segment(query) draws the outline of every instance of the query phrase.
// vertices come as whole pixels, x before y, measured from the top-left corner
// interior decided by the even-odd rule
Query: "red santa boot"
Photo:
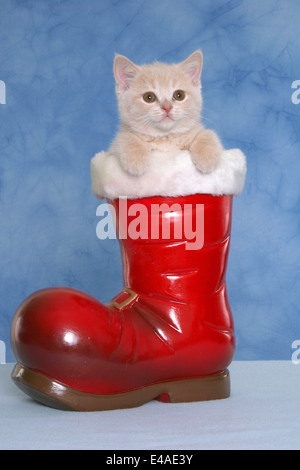
[[[234,333],[232,317],[227,297],[225,276],[230,239],[232,196],[195,195],[178,197],[150,197],[127,200],[115,199],[111,202],[115,210],[124,269],[124,288],[112,301],[105,305],[87,294],[70,288],[49,288],[36,292],[26,299],[15,314],[12,325],[12,348],[17,361],[12,377],[16,384],[31,397],[45,404],[63,409],[88,411],[135,407],[154,399],[172,402],[200,401],[229,397],[230,389],[228,367],[234,355]]]

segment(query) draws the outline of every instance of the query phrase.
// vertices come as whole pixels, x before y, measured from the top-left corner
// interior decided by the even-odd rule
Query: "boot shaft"
[[[116,210],[117,233],[121,246],[125,286],[139,292],[173,297],[177,301],[198,302],[216,294],[225,283],[226,270],[230,239],[232,203],[232,196],[193,195],[179,198],[169,198],[157,197],[134,200],[115,200],[111,202]]]

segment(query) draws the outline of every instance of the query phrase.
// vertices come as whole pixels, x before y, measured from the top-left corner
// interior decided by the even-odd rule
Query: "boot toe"
[[[90,371],[87,363],[93,364],[93,357],[104,357],[110,353],[111,343],[111,332],[109,315],[105,306],[95,299],[88,295],[76,290],[68,288],[48,288],[34,293],[23,302],[17,311],[12,322],[11,335],[12,350],[17,361],[27,368],[75,388],[82,388],[83,384],[88,382]],[[101,342],[95,342],[94,338],[95,324],[101,332]]]

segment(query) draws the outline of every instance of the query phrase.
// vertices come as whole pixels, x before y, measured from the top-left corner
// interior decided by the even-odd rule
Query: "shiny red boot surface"
[[[25,300],[16,313],[12,325],[12,347],[18,363],[13,373],[13,380],[28,395],[48,405],[66,409],[91,411],[138,406],[152,399],[175,402],[205,400],[229,397],[230,391],[228,368],[234,353],[234,335],[232,317],[227,297],[225,277],[230,237],[232,196],[193,195],[179,198],[154,197],[128,201],[116,200],[111,203],[115,209],[124,269],[124,289],[106,306],[94,298],[77,290],[62,287],[45,289],[33,294]]]

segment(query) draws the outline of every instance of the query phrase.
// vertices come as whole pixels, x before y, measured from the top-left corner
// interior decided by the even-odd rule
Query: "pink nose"
[[[169,113],[170,112],[172,108],[172,104],[170,103],[163,103],[162,106],[161,106],[164,111],[166,111],[166,113]]]

